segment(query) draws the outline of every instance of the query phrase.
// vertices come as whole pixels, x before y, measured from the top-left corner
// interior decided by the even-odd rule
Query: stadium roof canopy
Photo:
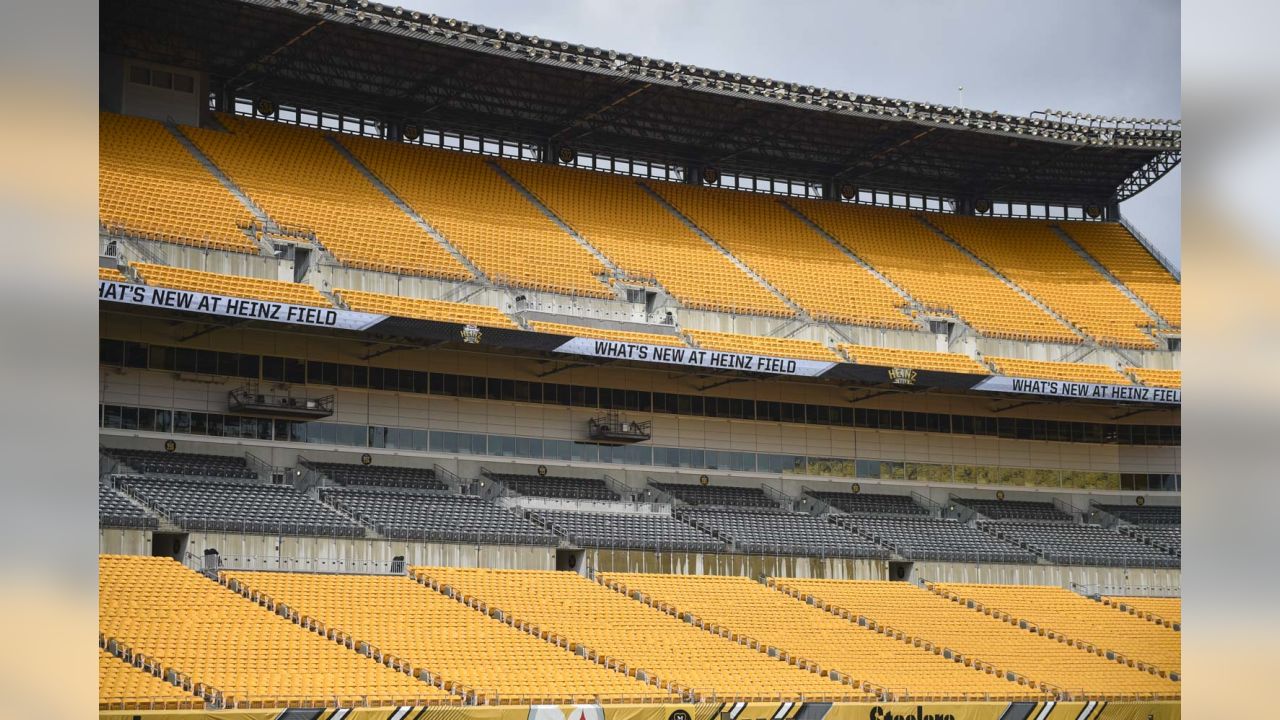
[[[212,90],[229,98],[267,98],[275,102],[397,124],[482,135],[595,154],[647,160],[685,167],[713,167],[728,173],[812,181],[949,198],[1058,204],[1105,204],[1134,195],[1168,172],[1180,159],[1180,121],[1102,117],[1047,110],[1024,117],[837,91],[693,66],[513,32],[356,0],[106,0],[100,4],[100,52],[208,72]]]

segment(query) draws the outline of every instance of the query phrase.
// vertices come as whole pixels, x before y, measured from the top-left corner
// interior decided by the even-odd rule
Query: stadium
[[[1181,717],[1181,283],[1179,271],[1119,211],[1181,162],[1180,121],[1107,117],[1052,110],[1020,116],[808,86],[529,35],[361,0],[105,0],[100,5],[99,164],[99,717],[498,720],[796,720],[1172,718]]]

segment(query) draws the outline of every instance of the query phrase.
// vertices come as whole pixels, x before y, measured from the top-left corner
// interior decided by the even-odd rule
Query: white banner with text
[[[99,300],[143,306],[210,314],[227,317],[348,330],[364,330],[388,317],[384,315],[355,312],[331,308],[297,305],[279,302],[209,294],[192,291],[103,280],[99,280]]]
[[[837,364],[833,362],[793,359],[710,350],[624,342],[576,337],[557,347],[556,352],[598,357],[708,368],[713,369],[812,377],[821,375]]]
[[[1081,399],[1101,401],[1138,402],[1165,404],[1181,404],[1181,393],[1180,389],[1086,383],[1056,380],[1046,380],[998,376],[992,376],[981,381],[972,388],[981,391],[1025,394],[1068,399]]]

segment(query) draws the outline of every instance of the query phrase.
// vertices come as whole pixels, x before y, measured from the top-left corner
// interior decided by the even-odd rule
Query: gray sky
[[[405,7],[544,37],[731,71],[847,91],[959,105],[961,84],[966,107],[1020,114],[1051,108],[1106,115],[1180,118],[1180,10],[1178,0],[1075,0],[1066,3],[1025,0],[802,0],[652,0],[625,2],[612,0],[399,0]],[[1174,263],[1180,265],[1180,168],[1122,206],[1122,212]]]

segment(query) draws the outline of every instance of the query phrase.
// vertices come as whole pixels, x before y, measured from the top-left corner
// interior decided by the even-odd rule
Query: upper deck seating
[[[311,284],[289,282],[200,271],[183,268],[142,263],[132,263],[141,279],[148,284],[198,292],[293,304],[331,308],[333,303]]]
[[[690,505],[708,505],[715,506],[777,508],[777,504],[769,499],[759,487],[720,486],[651,482],[654,487]]]
[[[428,468],[319,462],[308,462],[304,464],[339,484],[353,486],[394,487],[436,490],[448,490],[447,486],[438,480],[433,469]]]
[[[500,164],[570,226],[632,278],[653,279],[687,307],[725,313],[770,316],[791,316],[793,310],[702,239],[641,188],[636,179],[589,171],[553,167],[546,164],[500,160]]]
[[[810,491],[805,493],[821,500],[841,511],[856,514],[883,514],[928,516],[929,510],[915,503],[909,496],[901,495],[866,493],[856,493],[829,491]]]
[[[912,213],[897,209],[869,207],[837,202],[788,199],[846,247],[902,288],[929,310],[956,317],[984,335],[1026,341],[1078,343],[1081,339],[1067,327],[1001,281],[931,230]]]
[[[957,500],[991,520],[1017,520],[1071,522],[1073,518],[1050,503],[1027,501],[957,498]]]
[[[1155,387],[1178,389],[1182,386],[1182,375],[1180,370],[1156,369],[1133,367],[1126,367],[1125,370],[1133,374],[1142,384]]]
[[[1110,222],[1060,222],[1060,227],[1159,315],[1175,327],[1181,327],[1181,288],[1179,283],[1122,224]]]
[[[991,374],[990,370],[969,356],[952,353],[922,351],[848,344],[839,344],[838,349],[845,353],[854,363],[890,367],[898,367],[945,372],[985,375]]]
[[[1098,364],[1051,362],[989,356],[988,360],[994,365],[1000,374],[1008,376],[1060,381],[1120,385],[1132,385],[1130,381],[1112,367]]]
[[[929,219],[987,263],[1101,343],[1130,348],[1157,348],[1155,340],[1139,328],[1153,324],[1152,319],[1114,285],[1076,252],[1044,222],[935,214]]]
[[[99,648],[98,653],[98,690],[100,710],[195,710],[203,707],[203,700],[153,674]]]
[[[1118,596],[1103,596],[1099,599],[1104,603],[1126,611],[1133,611],[1141,617],[1155,616],[1156,618],[1181,625],[1181,597]]]
[[[249,467],[244,456],[204,454],[102,447],[103,453],[123,463],[136,472],[145,474],[254,479],[258,479],[258,473]]]
[[[679,335],[673,335],[613,330],[582,325],[575,325],[537,321],[532,321],[528,324],[532,330],[542,333],[591,338],[630,343],[685,347],[687,346]]]
[[[1181,506],[1164,506],[1148,505],[1140,506],[1128,505],[1098,504],[1096,507],[1121,519],[1132,524],[1148,526],[1157,525],[1176,525],[1181,523]]]
[[[158,524],[158,519],[148,513],[144,509],[116,490],[107,485],[99,483],[98,488],[98,515],[100,527],[136,528],[156,528]]]
[[[623,513],[589,512],[538,509],[530,512],[535,520],[564,535],[573,543],[581,547],[590,547],[663,551],[680,550],[699,552],[721,552],[727,549],[724,543],[668,515],[656,513]]]
[[[515,329],[519,326],[497,308],[491,306],[431,300],[344,289],[336,289],[335,293],[348,307],[355,311],[451,323],[472,324],[482,327]]]
[[[245,253],[258,253],[258,245],[239,228],[253,222],[252,214],[196,160],[160,122],[139,117],[99,112],[99,220],[108,229],[116,228],[151,239]]]
[[[393,191],[493,280],[500,284],[589,297],[613,298],[613,293],[601,279],[608,272],[602,263],[533,205],[493,169],[485,158],[477,155],[344,135],[340,141]]]
[[[682,331],[700,347],[706,349],[748,354],[833,362],[842,362],[840,356],[821,343],[816,341],[769,337],[688,329]]]
[[[446,249],[397,207],[331,145],[322,131],[277,123],[219,114],[217,118],[230,132],[192,128],[182,130],[242,190],[275,221],[288,230],[310,234],[341,263],[361,269],[468,281],[473,276]]]
[[[220,690],[224,706],[258,708],[410,705],[459,703],[461,698],[395,670],[275,614],[169,558],[137,556],[104,555],[99,557],[98,629],[104,638],[118,640],[162,665],[188,675],[193,682]]]
[[[914,329],[918,327],[902,309],[908,303],[878,277],[848,257],[779,203],[776,197],[732,190],[700,188],[680,184],[652,182],[651,186],[711,237],[783,294],[816,319],[877,327]]]
[[[1171,554],[1128,537],[1116,531],[1093,525],[1078,525],[1056,522],[1002,521],[980,521],[977,525],[992,535],[1026,547],[1053,563],[1076,565],[1096,565],[1130,567],[1176,567],[1181,563]]]
[[[830,516],[833,522],[887,547],[908,559],[972,562],[1032,563],[1035,559],[1033,555],[955,520],[926,517],[912,517],[869,515]]]
[[[707,507],[681,510],[681,518],[708,532],[714,532],[718,537],[731,541],[738,552],[831,557],[884,558],[889,555],[884,548],[845,529],[806,513],[785,511],[780,509],[720,508]]]
[[[617,501],[621,499],[619,495],[611,490],[603,480],[596,478],[585,478],[554,476],[543,476],[507,473],[494,473],[492,477],[517,494],[553,498],[610,501]]]

